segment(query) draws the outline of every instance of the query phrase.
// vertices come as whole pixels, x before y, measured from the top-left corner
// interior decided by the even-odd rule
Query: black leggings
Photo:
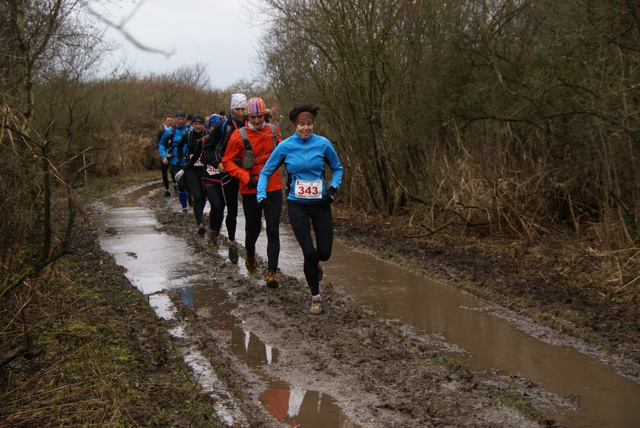
[[[170,164],[166,163],[168,164],[161,163],[161,170],[163,183],[166,190],[169,190],[169,181],[168,176],[169,174]],[[173,173],[171,173],[171,178],[175,185],[175,179],[173,175]]]
[[[319,293],[318,263],[329,259],[332,251],[333,235],[333,223],[330,203],[304,203],[287,200],[288,217],[295,236],[302,250],[304,258],[304,272],[311,294],[315,296]],[[313,228],[317,248],[315,248],[311,233],[311,226]]]
[[[222,188],[224,197],[224,201],[227,209],[227,215],[225,220],[225,224],[227,229],[228,237],[229,241],[235,241],[235,235],[237,226],[238,202],[239,182],[237,178],[228,175],[224,175],[222,179]]]
[[[214,231],[219,234],[223,220],[224,214],[225,202],[221,183],[219,178],[215,179],[203,177],[202,182],[204,188],[211,207],[209,218],[210,218],[210,230]]]
[[[193,199],[193,211],[198,225],[202,224],[204,208],[206,201],[202,187],[202,183],[201,179],[203,170],[203,166],[194,166],[185,172],[184,177],[186,177],[187,188],[189,193]]]
[[[247,256],[251,257],[255,256],[255,245],[261,231],[262,225],[262,212],[264,211],[268,244],[267,242],[268,272],[275,272],[278,266],[278,262],[280,249],[279,230],[279,225],[282,208],[282,194],[281,190],[267,192],[267,198],[270,204],[263,208],[259,207],[257,203],[256,194],[242,194],[245,220],[245,228],[246,240],[245,245]]]

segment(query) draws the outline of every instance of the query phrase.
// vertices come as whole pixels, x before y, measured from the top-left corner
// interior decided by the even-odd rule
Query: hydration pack
[[[244,156],[242,160],[242,167],[246,169],[250,169],[257,165],[261,165],[266,163],[267,161],[256,164],[255,161],[255,157],[256,157],[272,153],[273,150],[263,153],[256,155],[254,155],[252,146],[248,138],[246,128],[242,128],[239,130],[244,146]],[[277,138],[278,134],[274,125],[270,123],[266,123],[270,130],[272,135],[274,150],[278,143]]]
[[[214,150],[214,156],[215,158],[213,164],[217,165],[221,162],[226,150],[227,144],[231,134],[235,129],[235,122],[230,117],[226,122],[222,122],[222,124],[216,126],[224,126],[228,121],[232,122],[224,128],[224,133],[221,137],[220,141],[216,146]],[[211,133],[213,134],[213,130]]]

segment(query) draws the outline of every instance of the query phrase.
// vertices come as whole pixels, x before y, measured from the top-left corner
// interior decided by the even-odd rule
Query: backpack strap
[[[166,149],[169,149],[171,145],[175,131],[175,126],[173,125],[166,129],[170,129],[170,132],[168,137],[166,141],[163,143]]]
[[[245,127],[239,129],[240,135],[244,145],[244,149],[247,150],[252,150],[252,146],[248,138],[248,135]]]
[[[173,126],[169,127],[170,131],[168,138],[163,142],[162,143],[165,149],[167,156],[165,156],[169,159],[172,157],[173,153],[172,154],[173,146],[173,138],[175,134],[175,125],[171,125]]]
[[[273,148],[275,149],[278,144],[277,140],[277,136],[280,136],[280,134],[276,132],[276,128],[275,125],[272,124],[267,122],[266,124],[270,129],[272,134],[273,144]]]
[[[226,144],[234,130],[238,128],[238,126],[234,120],[230,118],[229,120],[228,118],[227,123],[230,119],[230,121],[231,126],[227,125],[225,128],[225,132],[222,141]]]
[[[237,123],[232,118],[228,118],[228,119],[220,123],[220,138],[217,144],[214,149],[214,154],[216,165],[221,162],[226,150],[226,149],[230,136],[238,127]],[[211,135],[215,135],[213,131]]]
[[[191,140],[192,134],[193,131],[191,127],[187,125],[185,132],[177,143],[174,144],[177,149],[177,156],[180,163],[185,159],[184,148],[186,145],[188,151],[189,144]],[[185,144],[182,143],[183,139],[185,140]]]
[[[240,133],[244,146],[245,150],[249,150],[253,148],[252,147],[248,137],[246,129],[244,127],[240,129]],[[280,134],[276,132],[276,127],[270,123],[265,123],[269,128],[271,132],[274,150],[278,143],[277,138]],[[265,155],[272,152],[266,152]],[[259,156],[261,155],[256,155]]]
[[[251,151],[249,152],[253,153],[253,149],[247,134],[246,128],[242,127],[239,131],[244,145],[245,153]],[[274,150],[278,143],[277,140],[277,136],[281,134],[276,132],[276,127],[270,123],[265,123],[269,128],[271,132]],[[260,154],[252,155],[254,158],[270,154],[274,151],[272,150],[265,152]],[[262,165],[266,163],[266,159],[264,162],[255,163],[254,165]]]

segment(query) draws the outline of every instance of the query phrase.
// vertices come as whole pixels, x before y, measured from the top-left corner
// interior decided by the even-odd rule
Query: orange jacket
[[[254,153],[255,161],[254,167],[248,170],[236,164],[234,160],[244,158],[244,145],[239,130],[235,130],[230,136],[222,162],[225,169],[230,175],[239,179],[240,183],[240,194],[256,194],[257,190],[246,187],[252,175],[258,180],[261,171],[274,148],[273,139],[270,128],[265,124],[261,131],[256,131],[247,126],[245,128]],[[270,178],[267,187],[267,192],[281,190],[282,186],[279,171],[276,171]],[[276,137],[278,143],[282,140],[276,127],[278,134]]]

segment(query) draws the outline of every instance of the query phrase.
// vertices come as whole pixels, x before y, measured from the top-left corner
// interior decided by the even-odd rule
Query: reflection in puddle
[[[155,184],[150,186],[144,186],[129,194],[105,199],[100,214],[92,216],[92,222],[98,233],[101,247],[113,255],[117,263],[126,269],[126,276],[134,286],[147,296],[150,305],[159,317],[169,320],[174,317],[176,310],[165,291],[169,289],[178,289],[181,301],[207,320],[209,329],[226,343],[233,354],[243,361],[263,379],[269,387],[263,395],[274,397],[286,394],[287,400],[284,406],[286,419],[280,419],[276,414],[278,406],[282,408],[282,403],[273,407],[276,401],[263,402],[274,417],[293,426],[350,428],[355,427],[342,412],[331,397],[315,391],[305,391],[281,387],[284,383],[265,378],[258,370],[262,366],[278,363],[278,350],[263,342],[254,334],[244,328],[242,323],[231,314],[235,307],[221,287],[202,275],[203,267],[194,262],[184,262],[194,259],[193,252],[184,241],[158,231],[160,227],[151,211],[141,206],[137,201],[159,187]],[[207,359],[195,349],[185,349],[184,358],[193,371],[203,389],[216,398],[216,413],[228,426],[247,426],[247,422],[236,407],[230,394],[220,387],[221,383]],[[168,333],[177,338],[186,338],[187,333],[182,325],[171,329]]]
[[[318,428],[330,427],[349,428],[356,428],[361,427],[352,422],[340,411],[332,398],[317,391],[309,391],[290,385],[285,382],[274,380],[267,381],[269,388],[259,398],[269,413],[281,422],[293,427]]]
[[[185,361],[192,369],[199,382],[203,387],[204,391],[218,398],[214,406],[216,415],[231,426],[239,426],[242,422],[247,423],[236,406],[232,396],[222,389],[216,387],[221,384],[208,360],[200,353],[194,350],[191,350],[184,354]]]
[[[173,318],[176,312],[176,310],[172,303],[170,299],[166,294],[160,293],[155,293],[147,296],[148,301],[151,307],[153,308],[157,315],[163,319],[168,320]]]
[[[207,285],[195,286],[191,285],[180,290],[181,300],[190,307],[198,314],[209,319],[208,327],[228,344],[231,351],[251,368],[259,368],[260,366],[272,364],[277,361],[278,351],[271,346],[262,342],[257,336],[245,329],[243,323],[230,314],[236,308],[229,300],[227,295],[216,283]]]

